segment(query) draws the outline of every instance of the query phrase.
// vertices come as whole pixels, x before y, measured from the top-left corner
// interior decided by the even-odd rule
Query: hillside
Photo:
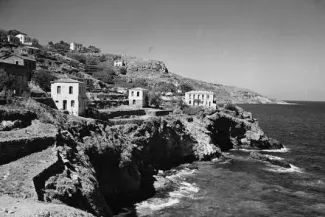
[[[40,52],[36,55],[31,55],[36,59],[37,65],[37,72],[42,71],[46,71],[50,76],[52,80],[56,77],[68,76],[74,79],[79,78],[87,82],[88,86],[88,91],[106,91],[113,87],[129,88],[138,86],[156,91],[162,93],[169,93],[180,96],[190,90],[207,90],[215,93],[217,102],[221,104],[226,102],[239,103],[284,103],[284,102],[261,95],[253,91],[242,88],[206,82],[180,76],[175,72],[170,72],[164,62],[153,60],[147,60],[142,58],[123,55],[109,54],[101,53],[101,50],[91,45],[78,51],[70,51],[69,43],[62,41],[56,43],[50,42],[46,45],[40,45],[37,39],[32,39],[32,46],[38,48]],[[6,36],[19,33],[19,30],[8,30],[10,31],[0,30],[0,52],[11,52],[16,53],[25,45],[18,44],[18,45],[7,42]],[[123,66],[114,66],[114,61],[120,61]],[[44,87],[46,92],[50,87]],[[40,76],[46,75],[46,73],[42,73]],[[45,82],[48,86],[50,82]],[[40,87],[44,84],[40,82]]]

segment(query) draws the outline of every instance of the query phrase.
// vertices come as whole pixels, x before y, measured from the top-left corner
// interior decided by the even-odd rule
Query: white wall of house
[[[124,66],[124,62],[121,60],[115,60],[114,62],[114,66],[119,67],[120,67]]]
[[[129,104],[130,106],[134,106],[140,108],[146,107],[147,105],[147,90],[140,88],[134,88],[129,90]]]
[[[70,44],[70,50],[78,50],[78,51],[82,49],[83,45],[79,43],[75,43],[73,42],[71,43]]]
[[[214,95],[212,92],[202,91],[191,91],[185,93],[185,102],[187,105],[194,106],[198,106],[215,107],[216,105],[216,103],[214,103]]]
[[[86,109],[87,98],[86,93],[86,88],[85,84],[77,82],[75,83],[61,83],[57,82],[59,83],[52,83],[51,86],[51,95],[58,109],[68,111],[70,114],[78,116],[84,114],[84,113]]]
[[[15,37],[19,38],[20,42],[23,44],[27,45],[31,45],[32,43],[32,42],[31,38],[26,35],[22,34],[15,35],[17,36]]]

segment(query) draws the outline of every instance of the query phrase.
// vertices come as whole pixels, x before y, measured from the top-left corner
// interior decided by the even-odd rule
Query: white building
[[[135,88],[129,89],[129,105],[138,108],[142,108],[147,106],[148,102],[148,98],[147,96],[148,90],[143,88],[137,87],[139,88]]]
[[[32,41],[30,37],[29,37],[25,34],[20,34],[16,35],[17,39],[18,37],[19,39],[21,43],[21,44],[28,45],[32,45]]]
[[[191,106],[201,106],[212,107],[216,107],[216,103],[214,99],[214,94],[213,92],[205,91],[191,91],[185,93],[185,103]]]
[[[83,46],[82,44],[73,42],[71,43],[70,44],[70,50],[71,50],[75,51],[73,50],[78,51],[82,50]]]
[[[61,110],[68,111],[70,115],[71,114],[76,116],[83,115],[86,109],[87,100],[86,91],[86,85],[82,82],[75,80],[67,78],[63,78],[55,81],[51,83],[51,95],[58,109]]]
[[[18,37],[10,35],[8,35],[7,38],[9,43],[12,44],[16,44],[16,45],[20,43],[20,39]]]
[[[125,64],[123,60],[115,60],[114,62],[114,66],[117,67],[121,67],[125,66]]]

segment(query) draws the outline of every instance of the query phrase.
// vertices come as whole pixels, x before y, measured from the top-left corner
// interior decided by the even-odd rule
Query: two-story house
[[[82,50],[83,46],[82,44],[73,42],[71,43],[70,44],[70,50],[74,51],[78,51]]]
[[[36,68],[36,60],[32,58],[29,57],[16,54],[9,54],[2,57],[1,56],[0,62],[3,62],[18,65],[23,66],[29,70],[35,70]]]
[[[20,39],[17,37],[10,35],[9,36],[8,34],[7,39],[10,44],[13,44],[18,45],[20,43]]]
[[[117,67],[121,67],[125,66],[125,62],[122,60],[114,60],[114,66]]]
[[[139,88],[135,88],[129,89],[129,105],[138,108],[142,108],[147,106],[148,104],[148,98],[147,93],[148,95],[148,90],[143,88],[137,87]]]
[[[87,104],[86,85],[82,82],[73,79],[67,78],[64,78],[51,82],[51,95],[58,109],[61,110],[68,111],[69,113],[70,114],[78,116],[84,114],[86,109]]]
[[[22,33],[15,36],[18,38],[19,38],[21,44],[28,45],[32,45],[32,39],[25,34]]]
[[[205,91],[190,91],[185,93],[185,102],[187,105],[194,106],[201,106],[212,107],[216,107],[216,103],[214,98],[214,94],[213,92]]]
[[[16,95],[23,95],[24,93],[28,94],[28,83],[31,79],[32,75],[32,71],[28,69],[27,69],[23,66],[9,63],[1,62],[0,63],[0,73],[3,74],[3,72],[5,76],[14,76],[15,80],[13,86],[12,84],[13,92]]]

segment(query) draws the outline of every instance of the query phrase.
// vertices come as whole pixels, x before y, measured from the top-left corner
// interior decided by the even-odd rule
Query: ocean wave
[[[265,152],[272,152],[281,153],[285,153],[290,151],[290,149],[284,146],[284,148],[278,149],[272,149],[264,150],[260,150],[258,151]]]
[[[266,155],[269,159],[274,160],[280,160],[278,161],[284,160],[284,158],[276,156],[270,155],[265,154],[265,157]]]
[[[138,216],[143,216],[150,215],[157,211],[170,207],[174,206],[179,203],[181,198],[198,199],[195,195],[200,191],[199,187],[195,183],[191,183],[184,181],[187,176],[193,175],[197,171],[194,169],[190,169],[186,168],[178,171],[174,170],[170,171],[176,173],[164,177],[176,185],[173,191],[169,192],[165,197],[154,197],[140,203],[135,204],[136,210]]]
[[[248,149],[242,148],[236,149],[232,149],[229,151],[234,151],[249,152],[270,152],[281,153],[285,153],[290,151],[290,149],[284,146],[284,148],[278,149]]]
[[[269,166],[270,167],[265,169],[268,171],[280,173],[290,173],[294,172],[299,173],[303,173],[303,170],[302,169],[291,164],[290,163],[290,168],[285,168],[283,167],[270,164]]]
[[[321,180],[317,179],[317,180],[306,181],[302,181],[298,182],[297,181],[294,183],[302,186],[304,186],[319,187],[324,188],[325,186],[325,182]]]

